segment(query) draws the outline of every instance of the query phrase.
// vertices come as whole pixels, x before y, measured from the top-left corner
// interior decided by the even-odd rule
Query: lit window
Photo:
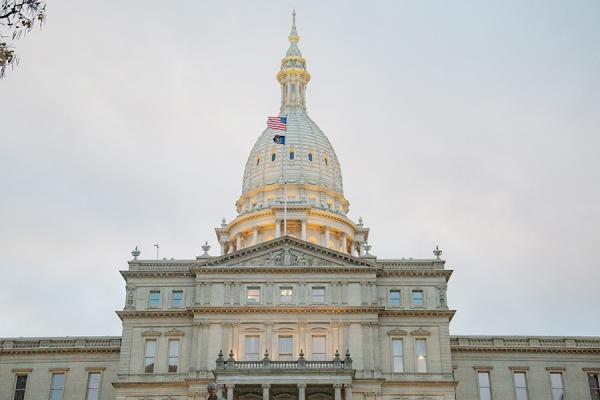
[[[171,303],[172,307],[183,307],[183,291],[181,290],[173,290],[172,293]]]
[[[179,340],[169,340],[168,351],[169,351],[168,356],[168,372],[177,372],[178,368],[179,342],[180,344]]]
[[[272,161],[275,161],[276,159],[276,153],[272,153],[271,158]]]
[[[26,387],[27,383],[28,375],[17,375],[16,378],[14,397],[14,400],[24,400],[25,396]]]
[[[62,373],[53,373],[52,376],[51,381],[50,396],[50,400],[62,400],[63,394],[64,393],[65,375]]]
[[[99,400],[100,398],[99,394],[100,394],[101,372],[91,372],[88,374],[87,393],[86,400]]]
[[[293,151],[292,150],[289,154],[289,156],[290,160],[294,160],[295,158],[295,152]]]
[[[308,160],[312,162],[313,160],[313,155],[312,153],[308,153]]]
[[[154,373],[154,368],[156,356],[156,340],[152,340],[146,340],[145,344],[144,367],[144,373]]]
[[[288,361],[292,361],[292,356],[293,340],[292,336],[279,336],[278,341],[278,352],[280,360]]]
[[[248,361],[259,361],[259,336],[245,336],[245,359]]]
[[[247,304],[259,304],[261,299],[260,298],[260,287],[248,287],[247,292]]]
[[[600,385],[599,374],[597,373],[588,373],[588,381],[590,392],[591,398],[592,400],[596,400],[600,399]]]
[[[312,360],[323,361],[326,357],[326,336],[312,336],[312,341],[311,345],[312,353]]]
[[[390,291],[389,304],[391,306],[400,306],[401,303],[400,290],[392,290]]]
[[[491,389],[490,374],[486,371],[479,371],[478,374],[479,397],[479,400],[492,400]]]
[[[400,373],[404,371],[403,364],[403,343],[402,339],[392,339],[392,348],[393,368],[393,372],[397,372]]]
[[[291,304],[293,301],[293,288],[291,287],[281,287],[279,291],[280,293],[280,303],[283,304]]]
[[[311,290],[311,295],[312,303],[325,303],[325,287],[312,287]]]
[[[158,290],[151,290],[149,294],[149,307],[152,308],[156,308],[160,307],[160,291]]]
[[[565,394],[563,377],[561,372],[551,372],[550,375],[552,395],[552,400],[565,400]]]
[[[416,351],[417,373],[427,373],[427,346],[426,339],[416,339],[415,343],[416,345]]]
[[[528,400],[526,373],[524,372],[513,372],[513,378],[515,393],[515,400]]]
[[[412,293],[412,304],[416,306],[423,306],[424,302],[424,294],[422,290],[413,290]]]

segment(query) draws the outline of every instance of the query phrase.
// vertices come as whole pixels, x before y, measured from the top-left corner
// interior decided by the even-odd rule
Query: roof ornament
[[[366,242],[365,241],[364,248],[365,252],[365,256],[370,256],[372,255],[368,252],[372,249],[372,245],[371,245]]]
[[[437,260],[440,260],[440,256],[441,256],[443,252],[439,248],[437,244],[436,247],[434,251],[433,252],[433,253],[436,257]]]
[[[131,253],[133,257],[133,260],[137,260],[137,257],[142,253],[138,250],[138,246],[136,246],[134,250]]]
[[[359,217],[358,223],[358,227],[361,227],[362,229],[363,225],[363,221],[362,217]]]
[[[289,36],[288,39],[290,43],[294,44],[298,43],[300,39],[297,33],[296,24],[296,16],[295,7],[293,10],[293,21],[291,31]]]
[[[203,256],[209,256],[208,251],[210,251],[211,247],[206,240],[205,243],[201,248],[204,252],[202,255]]]
[[[224,216],[221,222],[221,227],[223,227],[223,228],[227,226],[226,219]]]

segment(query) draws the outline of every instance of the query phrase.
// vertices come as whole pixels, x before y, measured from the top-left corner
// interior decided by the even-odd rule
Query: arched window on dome
[[[256,160],[256,165],[257,167],[260,163],[260,157],[257,157]]]
[[[312,153],[308,153],[308,160],[312,162],[313,160],[313,155]]]
[[[276,160],[276,154],[274,151],[271,156],[271,160],[272,162]]]
[[[294,160],[295,158],[295,154],[294,150],[291,150],[289,154],[289,156],[290,160]]]
[[[324,158],[325,165],[329,166],[328,165],[328,158],[326,155]]]

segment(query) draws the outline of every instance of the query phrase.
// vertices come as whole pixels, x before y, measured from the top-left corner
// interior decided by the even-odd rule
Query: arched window
[[[312,162],[313,161],[313,157],[312,153],[308,153],[308,160]]]
[[[326,157],[324,157],[324,161],[327,166],[328,164],[328,158]]]
[[[260,163],[260,157],[257,157],[256,160],[256,165],[258,166]]]
[[[290,151],[289,156],[290,160],[294,160],[295,158],[295,153],[294,151]]]
[[[272,153],[271,160],[274,161],[276,160],[276,153]]]

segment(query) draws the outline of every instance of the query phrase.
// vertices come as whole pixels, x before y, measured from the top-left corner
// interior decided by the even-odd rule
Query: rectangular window
[[[247,290],[247,304],[260,304],[261,299],[260,298],[260,287],[248,287]]]
[[[389,295],[389,305],[392,306],[400,306],[401,303],[400,290],[390,290]]]
[[[594,400],[600,400],[600,385],[599,374],[597,373],[588,373],[588,382],[590,391],[591,399]]]
[[[279,336],[278,341],[278,351],[279,359],[286,361],[292,361],[293,336]]]
[[[168,372],[172,373],[177,372],[178,368],[178,362],[179,348],[180,340],[169,340],[168,345]]]
[[[259,336],[245,336],[245,357],[246,361],[259,361]]]
[[[561,372],[550,372],[550,376],[552,395],[552,400],[565,400],[565,394],[563,377]]]
[[[478,374],[479,397],[479,400],[492,400],[491,388],[490,375],[488,371],[479,371]]]
[[[515,400],[528,400],[527,381],[525,372],[513,372],[513,379],[515,394]]]
[[[325,303],[325,287],[312,287],[311,290],[311,299],[312,303],[320,304]]]
[[[182,307],[184,306],[183,301],[183,290],[173,290],[172,293],[171,302],[171,306],[174,307]]]
[[[53,373],[52,376],[51,381],[50,396],[50,400],[62,400],[63,394],[64,393],[65,375],[64,373]]]
[[[152,308],[156,308],[160,307],[160,298],[161,300],[160,291],[158,290],[151,290],[149,293],[149,307]]]
[[[86,400],[99,400],[100,398],[99,394],[100,394],[101,372],[91,372],[88,374],[87,393]]]
[[[326,359],[326,336],[312,336],[312,341],[311,345],[312,353],[312,360],[322,361]]]
[[[427,373],[427,346],[426,339],[416,339],[415,343],[416,347],[416,351],[417,373]]]
[[[156,357],[156,340],[146,340],[145,345],[144,368],[145,373],[154,373],[154,368]]]
[[[279,296],[280,304],[291,304],[293,301],[293,288],[291,287],[281,287],[279,290]]]
[[[424,295],[423,290],[413,290],[412,293],[412,304],[415,306],[423,306],[424,304]]]
[[[26,387],[27,383],[28,375],[17,375],[15,385],[14,400],[24,400],[25,396]]]
[[[392,339],[392,348],[393,368],[393,372],[401,373],[404,372],[403,363],[403,339]]]

